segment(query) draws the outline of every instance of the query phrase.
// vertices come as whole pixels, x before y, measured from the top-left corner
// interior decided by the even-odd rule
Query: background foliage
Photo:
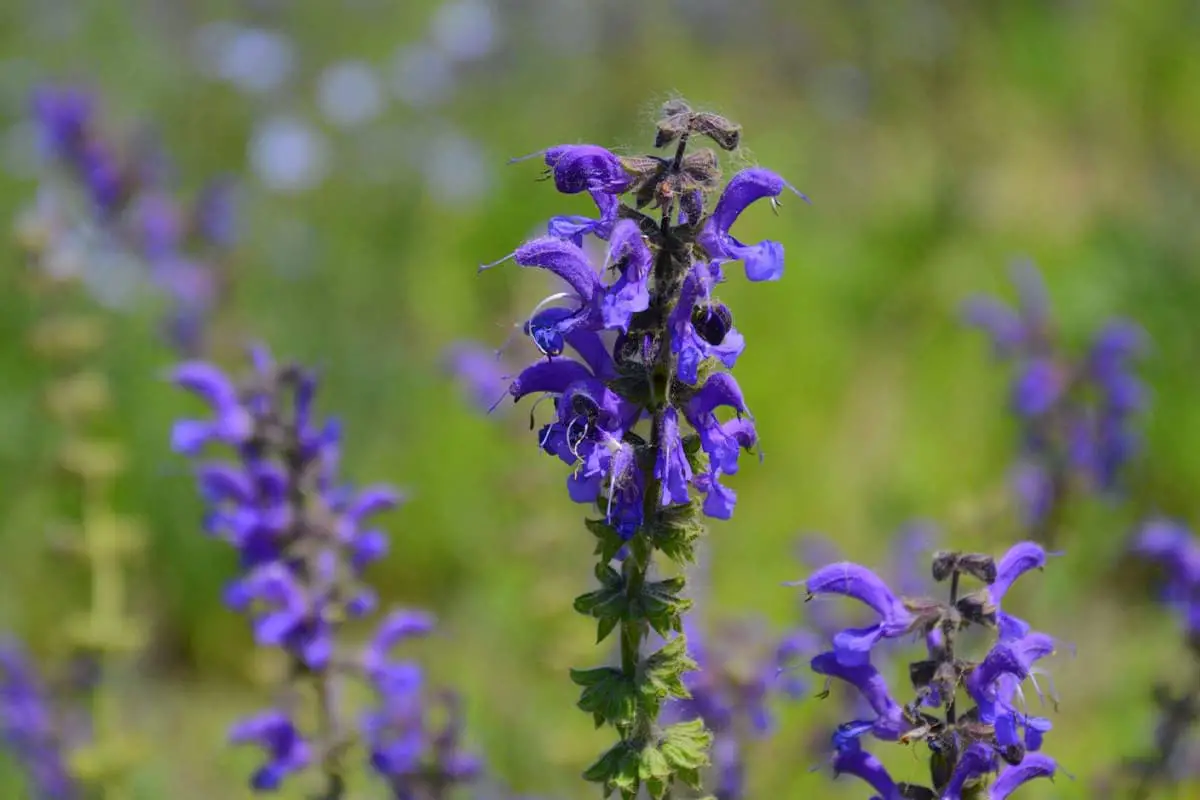
[[[133,1],[86,4],[17,0],[0,6],[0,112],[6,125],[0,215],[14,219],[37,189],[24,119],[28,89],[44,79],[81,79],[101,91],[113,126],[145,120],[163,137],[186,189],[221,171],[241,177],[244,236],[234,259],[234,298],[221,317],[215,359],[232,366],[247,334],[323,370],[323,407],[346,420],[348,476],[409,487],[414,500],[388,520],[395,550],[374,574],[389,599],[434,609],[440,633],[420,650],[438,679],[464,691],[477,744],[511,785],[547,796],[590,797],[577,772],[602,741],[577,710],[566,668],[604,657],[569,603],[588,584],[591,541],[561,489],[562,470],[532,447],[523,408],[483,417],[444,374],[444,346],[464,337],[499,345],[546,290],[542,277],[511,268],[476,277],[475,265],[501,257],[563,205],[532,164],[505,166],[505,160],[558,142],[591,141],[634,152],[646,146],[656,105],[675,92],[743,123],[743,160],[776,169],[815,200],[786,204],[778,221],[757,207],[743,221],[745,239],[780,238],[789,255],[781,284],[730,283],[723,291],[749,344],[738,371],[767,454],[732,480],[742,499],[733,522],[712,526],[710,616],[763,615],[781,629],[801,621],[794,544],[800,531],[825,531],[866,564],[881,561],[890,532],[912,517],[935,519],[956,544],[999,552],[1019,535],[1014,518],[993,514],[1015,446],[1005,371],[992,363],[982,337],[960,327],[958,304],[976,290],[1011,296],[1006,274],[1012,257],[1031,256],[1044,271],[1064,335],[1078,342],[1110,314],[1141,321],[1155,343],[1144,368],[1154,399],[1128,501],[1076,503],[1068,518],[1062,557],[1015,593],[1016,610],[1075,646],[1052,664],[1062,699],[1050,750],[1077,779],[1027,788],[1023,797],[1089,797],[1090,778],[1150,740],[1150,679],[1180,676],[1187,662],[1171,619],[1149,603],[1119,554],[1132,523],[1157,510],[1200,523],[1200,395],[1196,210],[1200,172],[1200,4],[1183,0],[964,4],[947,0],[802,4],[769,0],[642,3],[502,2],[493,7],[494,47],[484,58],[456,66],[441,95],[395,97],[371,124],[344,130],[321,116],[314,89],[326,65],[361,58],[397,84],[396,49],[438,39],[437,4],[349,0],[339,3]],[[173,355],[157,340],[154,308],[105,312],[110,336],[100,356],[117,400],[110,429],[132,456],[114,505],[143,519],[152,540],[136,574],[138,608],[152,620],[152,650],[126,677],[135,702],[127,717],[153,749],[138,785],[143,797],[237,797],[250,756],[221,747],[224,727],[255,694],[254,680],[273,666],[253,659],[243,621],[217,604],[230,554],[198,533],[201,508],[184,463],[167,451],[169,423],[191,405],[161,378]],[[85,578],[45,550],[50,519],[78,501],[55,480],[50,456],[58,433],[40,400],[52,370],[28,344],[28,333],[47,308],[15,252],[0,277],[0,620],[47,656],[63,645],[61,619],[85,597]],[[297,59],[288,80],[270,93],[247,94],[199,69],[196,32],[218,19],[269,27],[289,36]],[[807,743],[813,723],[832,709],[810,699],[783,707],[779,731],[755,755],[752,797],[835,796]],[[325,178],[305,191],[272,191],[252,162],[255,125],[280,112],[308,121],[327,143]],[[0,794],[20,792],[6,776]]]

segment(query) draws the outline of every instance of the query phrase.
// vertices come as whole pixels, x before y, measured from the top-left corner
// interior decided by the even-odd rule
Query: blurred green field
[[[252,21],[286,30],[299,46],[298,78],[271,102],[314,117],[312,81],[322,65],[351,56],[384,65],[397,45],[421,38],[436,4],[140,1],[86,5],[15,0],[0,7],[0,115],[17,122],[26,90],[41,78],[82,78],[104,92],[112,121],[149,120],[162,133],[186,189],[221,171],[244,177],[244,238],[234,262],[235,298],[220,320],[219,362],[235,367],[244,336],[322,369],[322,408],[345,419],[347,478],[406,486],[414,499],[387,519],[395,549],[373,573],[388,600],[435,610],[440,633],[415,649],[438,680],[465,693],[474,742],[510,786],[546,797],[594,797],[576,776],[609,739],[576,710],[567,667],[595,665],[607,656],[570,601],[589,586],[592,543],[563,489],[563,466],[539,454],[521,407],[482,417],[441,370],[443,347],[465,337],[499,345],[546,290],[545,277],[503,267],[477,277],[476,265],[501,257],[554,213],[584,213],[586,200],[557,196],[531,163],[505,167],[505,160],[559,142],[591,141],[634,152],[650,142],[654,109],[675,92],[743,123],[744,161],[776,169],[815,201],[747,213],[738,236],[783,240],[789,259],[782,283],[747,285],[739,271],[721,291],[749,345],[736,370],[758,424],[765,456],[731,480],[741,498],[733,521],[711,526],[712,615],[762,615],[781,630],[801,621],[797,591],[780,585],[803,576],[793,546],[800,531],[827,532],[865,563],[882,560],[891,531],[914,516],[938,521],[948,542],[1000,552],[1020,535],[1012,520],[990,516],[1015,447],[1005,370],[991,362],[985,341],[959,324],[958,304],[977,290],[1010,296],[1009,261],[1028,255],[1044,270],[1064,336],[1079,343],[1111,314],[1139,320],[1154,341],[1143,370],[1154,396],[1127,502],[1084,501],[1069,509],[1061,559],[1017,585],[1014,609],[1075,647],[1051,662],[1062,700],[1046,747],[1076,779],[1027,788],[1021,798],[1090,798],[1093,777],[1151,741],[1150,680],[1186,678],[1188,663],[1173,621],[1142,597],[1119,552],[1134,521],[1160,511],[1200,524],[1200,324],[1200,226],[1200,4],[1182,1],[849,2],[818,7],[781,1],[563,4],[554,15],[538,2],[499,3],[500,51],[459,76],[455,95],[431,111],[393,102],[377,125],[396,158],[452,130],[478,144],[488,175],[482,195],[451,200],[409,168],[362,181],[365,141],[331,129],[335,155],[323,184],[301,195],[268,193],[247,169],[247,136],[268,102],[198,76],[187,54],[193,30],[218,18]],[[117,398],[110,431],[132,457],[114,505],[143,519],[153,541],[136,575],[138,609],[152,621],[152,650],[128,674],[129,723],[151,747],[135,798],[237,797],[253,754],[223,747],[224,726],[261,697],[245,624],[216,600],[234,564],[225,548],[198,533],[201,511],[186,464],[167,450],[170,422],[194,406],[161,379],[173,356],[156,338],[154,309],[103,314],[110,336],[101,358]],[[62,620],[86,598],[86,578],[44,550],[51,519],[73,513],[75,499],[56,482],[50,460],[57,436],[39,400],[53,371],[28,345],[28,331],[57,301],[33,293],[15,247],[0,281],[0,622],[49,656],[62,646]],[[780,731],[753,756],[752,798],[864,797],[861,783],[831,783],[804,743],[834,706],[808,700],[780,706]],[[11,220],[32,200],[36,180],[0,173],[0,217]],[[918,763],[905,751],[887,753],[900,774],[915,779]],[[0,762],[0,797],[21,797],[9,765]]]

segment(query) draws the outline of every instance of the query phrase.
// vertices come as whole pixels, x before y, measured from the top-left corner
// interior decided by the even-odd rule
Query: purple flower
[[[162,151],[137,138],[123,142],[108,135],[99,126],[96,97],[77,87],[43,86],[33,93],[32,112],[46,158],[69,180],[50,183],[49,190],[55,191],[68,181],[78,186],[91,201],[91,218],[85,222],[97,227],[119,252],[146,264],[145,280],[169,299],[171,306],[162,327],[171,345],[184,356],[202,352],[206,324],[219,297],[220,279],[208,258],[231,245],[235,220],[226,189],[214,184],[197,199],[195,220],[165,184]],[[209,242],[206,254],[195,253],[195,238]]]
[[[224,250],[231,249],[237,242],[239,232],[237,186],[234,180],[227,177],[208,180],[197,195],[192,212],[194,229],[200,239],[213,247]]]
[[[631,178],[616,155],[599,145],[583,144],[555,146],[545,151],[545,162],[553,177],[557,190],[565,194],[572,194],[587,191],[599,191],[617,196],[629,188]]]
[[[617,270],[618,277],[606,290],[600,302],[600,308],[605,329],[627,330],[634,314],[647,309],[650,301],[648,284],[653,258],[636,223],[631,220],[621,220],[613,229],[607,261],[607,268]]]
[[[1066,381],[1061,369],[1052,360],[1039,358],[1029,361],[1024,367],[1014,387],[1013,404],[1015,411],[1020,415],[1026,417],[1035,417],[1047,413],[1060,398],[1065,388]]]
[[[960,756],[949,781],[941,796],[941,800],[964,800],[964,791],[968,783],[976,781],[997,770],[999,760],[995,751],[986,744],[976,743],[969,746]]]
[[[825,652],[814,657],[810,663],[811,668],[815,673],[844,681],[857,689],[876,716],[870,731],[878,738],[886,740],[895,740],[910,727],[904,720],[902,708],[892,697],[884,678],[869,662],[852,666],[840,662],[836,652]]]
[[[992,298],[974,298],[966,303],[965,321],[989,334],[996,356],[1014,363],[1011,404],[1021,424],[1021,450],[1011,483],[1028,525],[1041,539],[1052,535],[1056,509],[1076,485],[1111,495],[1119,486],[1120,475],[1138,452],[1141,443],[1135,427],[1137,413],[1146,408],[1145,389],[1133,372],[1133,362],[1145,349],[1145,334],[1134,324],[1114,320],[1099,330],[1086,354],[1072,358],[1052,334],[1045,288],[1032,264],[1023,264],[1014,272],[1020,301],[1016,310]]]
[[[394,788],[437,778],[443,785],[470,780],[478,771],[478,761],[442,741],[449,731],[423,722],[428,703],[416,664],[394,658],[391,651],[404,639],[430,632],[433,620],[422,612],[396,611],[386,616],[363,652],[351,654],[339,633],[344,620],[365,617],[375,609],[376,594],[364,581],[367,568],[387,551],[387,537],[369,524],[375,515],[398,506],[403,497],[391,487],[377,485],[355,490],[338,479],[340,426],[315,418],[316,378],[294,365],[277,365],[265,350],[254,350],[254,370],[248,381],[235,383],[208,364],[185,364],[175,372],[176,381],[206,398],[216,413],[216,421],[187,421],[184,452],[194,453],[207,442],[225,443],[236,457],[232,462],[204,462],[196,467],[200,493],[210,507],[205,528],[237,548],[243,573],[226,588],[226,603],[249,616],[258,645],[282,649],[293,663],[288,682],[315,683],[326,701],[319,704],[319,729],[343,735],[349,729],[341,682],[364,677],[378,697],[374,709],[364,717],[362,728],[374,767]],[[340,743],[303,732],[289,704],[237,725],[232,740],[258,743],[269,752],[269,762],[251,778],[257,791],[275,791],[289,774],[310,768],[325,770],[336,761],[324,749]],[[404,755],[414,749],[420,758],[415,778]],[[438,772],[430,772],[429,752],[438,752]],[[325,777],[336,787],[341,777],[330,771]]]
[[[654,474],[661,484],[661,505],[689,503],[690,497],[689,485],[693,474],[685,453],[679,427],[677,410],[668,407],[663,413],[661,424],[661,433],[663,445],[659,450]]]
[[[427,635],[433,630],[433,618],[425,612],[398,610],[388,615],[379,626],[373,639],[363,652],[362,661],[364,670],[369,678],[379,687],[396,680],[396,672],[405,673],[403,666],[398,667],[391,659],[391,652],[397,645],[410,638]]]
[[[1058,769],[1055,761],[1049,757],[1038,753],[1027,753],[1019,764],[1006,767],[1000,771],[996,779],[989,789],[988,800],[1005,800],[1019,787],[1032,780],[1039,778],[1052,778]]]
[[[859,600],[873,610],[879,617],[880,622],[865,627],[844,629],[833,637],[834,652],[839,662],[848,666],[867,665],[871,648],[884,639],[902,636],[911,631],[915,619],[901,601],[874,572],[860,565],[849,562],[839,562],[819,569],[804,582],[808,597],[816,597],[823,594],[839,594]]]
[[[878,795],[876,800],[903,800],[898,786],[882,763],[873,755],[862,749],[857,739],[853,739],[851,744],[840,747],[836,750],[833,760],[833,769],[835,778],[844,774],[856,777],[868,783]]]
[[[783,274],[783,246],[779,242],[766,241],[753,245],[745,245],[730,234],[730,229],[744,210],[758,199],[770,198],[773,208],[777,203],[776,198],[787,188],[808,202],[808,198],[774,173],[762,168],[752,167],[739,172],[731,178],[698,240],[717,264],[727,261],[742,261],[745,267],[747,278],[752,281],[778,280]]]
[[[1028,626],[1024,621],[1000,611],[1002,599],[1013,582],[1022,575],[1034,569],[1042,569],[1046,563],[1047,554],[1043,547],[1033,542],[1021,542],[1010,548],[996,565],[997,573],[996,579],[988,588],[990,598],[997,610],[997,617],[1001,640],[1017,639],[1028,633]]]
[[[226,601],[234,610],[252,612],[255,639],[261,645],[268,647],[280,647],[298,655],[300,660],[310,669],[321,670],[328,664],[332,651],[332,634],[326,616],[328,608],[319,600],[310,601],[299,578],[280,562],[272,562],[259,568],[231,586],[226,595]]]
[[[515,401],[535,393],[553,404],[553,416],[538,430],[538,447],[571,467],[567,488],[571,500],[592,506],[603,515],[587,525],[598,540],[594,573],[604,586],[577,599],[575,609],[597,620],[600,639],[619,629],[625,655],[619,668],[574,671],[571,677],[584,688],[579,707],[590,710],[599,725],[610,721],[626,741],[634,731],[659,730],[657,718],[662,708],[705,720],[715,731],[737,707],[755,732],[767,728],[765,673],[753,669],[740,680],[720,684],[717,673],[694,675],[680,639],[645,657],[653,667],[651,690],[634,689],[619,703],[624,719],[612,718],[614,704],[596,703],[611,680],[643,686],[643,678],[630,674],[650,630],[660,635],[683,629],[688,601],[680,579],[647,582],[646,571],[656,550],[683,564],[692,560],[701,517],[730,518],[737,495],[720,481],[738,470],[740,453],[757,447],[758,434],[737,381],[719,367],[732,368],[743,345],[728,308],[711,297],[725,261],[742,260],[751,279],[778,278],[782,270],[782,247],[773,241],[747,246],[730,235],[730,227],[753,199],[779,196],[786,184],[767,170],[748,170],[734,177],[710,215],[704,208],[720,184],[720,161],[713,150],[686,151],[689,142],[709,137],[725,150],[737,146],[738,127],[717,115],[695,112],[677,100],[664,105],[655,146],[675,143],[674,156],[619,157],[596,145],[561,146],[544,152],[558,191],[570,194],[589,192],[599,211],[599,217],[555,217],[548,226],[550,234],[519,246],[512,256],[518,264],[552,271],[568,286],[539,303],[523,328],[544,359],[522,370],[508,388]],[[702,760],[707,739],[693,722],[663,729],[664,742],[676,735],[687,754],[665,757],[666,773],[631,779],[606,755],[584,773],[609,793],[638,794],[642,779],[666,787],[683,774],[675,761]],[[716,736],[714,755],[718,796],[731,798],[742,794],[744,741]],[[595,269],[580,247],[587,233],[609,241],[602,269]],[[795,641],[780,646],[777,656],[794,652]]]
[[[731,311],[724,304],[712,302],[709,296],[712,279],[707,265],[697,264],[689,272],[684,281],[679,300],[670,317],[672,352],[677,356],[678,379],[693,385],[697,382],[699,365],[707,358],[716,358],[727,368],[733,367],[744,348],[744,337],[733,328]]]
[[[900,600],[876,573],[853,563],[837,563],[820,569],[805,582],[810,597],[826,593],[841,594],[859,599],[879,616],[881,622],[867,628],[843,630],[834,635],[834,650],[816,655],[810,664],[812,672],[853,685],[868,710],[839,725],[833,734],[835,773],[850,772],[869,782],[884,798],[936,797],[940,800],[964,800],[980,793],[1001,762],[1028,766],[999,782],[1001,799],[1028,778],[1043,774],[1053,762],[1037,754],[1051,725],[1048,720],[1025,714],[1021,683],[1039,671],[1034,664],[1054,652],[1056,643],[1049,635],[1027,632],[1028,625],[1017,635],[1018,620],[1000,621],[1000,635],[981,662],[968,659],[957,641],[961,629],[977,625],[991,630],[990,610],[1021,574],[1044,565],[1046,554],[1040,546],[1025,541],[1011,548],[998,563],[986,554],[944,550],[933,554],[931,576],[938,583],[950,581],[949,602],[923,597]],[[924,634],[927,652],[907,666],[915,697],[903,703],[893,695],[878,669],[869,660],[871,647],[890,631],[899,633],[910,630]],[[929,752],[929,784],[908,784],[902,793],[876,759],[862,750],[862,738],[868,734],[878,740],[912,745],[922,742]],[[962,593],[961,580],[979,581],[988,588],[967,594]],[[965,686],[974,707],[965,707],[958,696],[958,686]],[[913,538],[922,550],[929,542],[927,529]]]
[[[252,775],[251,786],[257,791],[277,791],[288,775],[304,770],[313,760],[312,746],[301,734],[287,715],[279,710],[270,710],[239,722],[230,731],[229,737],[231,744],[256,744],[266,751],[269,760]]]
[[[1143,524],[1133,541],[1131,549],[1134,554],[1158,564],[1164,571],[1166,579],[1162,587],[1162,598],[1167,605],[1174,609],[1184,625],[1189,636],[1200,634],[1200,545],[1187,527],[1179,522],[1167,519],[1153,519]]]
[[[251,415],[241,403],[236,389],[231,381],[213,365],[201,362],[186,362],[175,369],[172,378],[176,384],[204,400],[215,413],[215,420],[186,420],[176,423],[172,435],[172,449],[181,454],[195,456],[210,442],[216,441],[232,445],[240,445],[251,435],[253,420]]]
[[[26,774],[31,796],[45,800],[72,800],[80,796],[79,790],[67,767],[68,752],[47,692],[23,648],[14,641],[0,641],[0,739]]]

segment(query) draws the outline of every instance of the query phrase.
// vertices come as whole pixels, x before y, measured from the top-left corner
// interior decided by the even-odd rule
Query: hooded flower
[[[812,659],[809,665],[815,673],[844,681],[855,688],[877,716],[871,723],[871,731],[878,739],[895,740],[912,726],[905,721],[902,707],[894,700],[882,675],[868,662],[852,666],[848,666],[840,661],[837,653],[832,651],[819,654]]]
[[[280,788],[284,779],[289,775],[303,770],[312,762],[312,746],[304,738],[287,715],[277,710],[270,710],[244,720],[235,725],[228,736],[232,744],[256,744],[266,751],[269,760],[252,775],[251,784],[256,791],[274,791]]]
[[[564,339],[575,331],[626,330],[634,314],[647,308],[649,301],[647,283],[650,274],[651,256],[635,223],[626,219],[614,228],[606,262],[616,270],[617,276],[612,285],[606,285],[581,247],[573,242],[550,236],[532,240],[520,246],[510,257],[520,266],[543,269],[559,277],[570,287],[571,291],[554,294],[542,301],[541,305],[560,300],[572,302],[568,312],[552,315],[536,315],[527,326],[528,332],[541,351],[549,355],[561,352]],[[480,268],[488,269],[504,262],[508,258]]]
[[[915,620],[903,603],[874,572],[860,565],[849,562],[839,562],[819,569],[804,582],[808,597],[816,597],[823,594],[839,594],[859,600],[873,610],[879,616],[879,622],[865,627],[847,628],[834,635],[833,644],[837,661],[847,666],[860,666],[868,664],[871,648],[884,639],[899,637],[910,632]]]
[[[1024,621],[1000,611],[1002,599],[1013,582],[1022,575],[1034,569],[1042,569],[1046,563],[1047,554],[1043,547],[1033,542],[1021,542],[1010,548],[996,565],[997,577],[987,590],[997,610],[997,621],[1002,641],[1020,638],[1028,632],[1028,626]]]
[[[661,426],[662,446],[659,451],[654,474],[661,484],[661,504],[665,506],[672,504],[687,504],[690,500],[690,484],[693,474],[684,449],[679,427],[677,411],[672,406],[663,411]]]
[[[328,609],[320,598],[307,598],[305,589],[291,571],[278,561],[262,566],[231,586],[226,595],[226,601],[235,611],[252,611],[255,640],[261,645],[269,647],[280,647],[299,654],[304,663],[311,669],[320,670],[327,664],[332,652],[331,632],[326,616]]]
[[[873,755],[863,749],[856,737],[845,742],[838,742],[833,759],[833,769],[835,778],[844,775],[850,775],[858,778],[869,784],[877,794],[873,800],[904,800],[898,786],[882,763]]]
[[[941,796],[941,800],[965,800],[964,791],[968,786],[980,781],[997,770],[999,760],[995,751],[988,744],[976,743],[971,745],[961,754],[948,783]]]
[[[739,172],[730,179],[711,216],[706,222],[698,240],[716,263],[728,261],[743,261],[747,277],[751,281],[777,280],[783,276],[783,245],[774,241],[766,241],[751,245],[744,244],[731,235],[730,229],[744,210],[758,199],[770,198],[774,208],[776,199],[785,189],[789,189],[807,202],[808,198],[774,173],[762,168],[754,167]]]
[[[574,215],[553,217],[548,224],[548,235],[574,242],[578,246],[582,246],[584,235],[591,234],[606,240],[612,235],[620,207],[618,196],[629,188],[631,179],[622,166],[619,158],[608,150],[595,145],[562,145],[545,151],[545,161],[559,191],[569,195],[587,191],[597,206],[600,215],[596,218]]]
[[[712,279],[708,265],[698,263],[692,267],[684,281],[679,300],[670,315],[671,349],[677,358],[677,376],[683,382],[693,385],[697,382],[699,363],[710,357],[718,359],[726,368],[732,368],[744,349],[744,338],[733,326],[731,313],[727,306],[711,300],[709,296]]]
[[[212,365],[202,362],[186,362],[176,368],[172,376],[173,381],[182,388],[198,396],[208,404],[215,414],[214,420],[186,420],[176,423],[172,435],[172,449],[181,454],[195,456],[210,442],[217,441],[231,445],[239,445],[251,435],[253,420],[247,409],[243,407],[233,384],[222,372]]]
[[[989,789],[988,800],[1005,800],[1019,787],[1032,780],[1039,778],[1053,778],[1057,770],[1057,763],[1051,758],[1039,753],[1027,753],[1019,764],[1009,766],[1001,770],[998,776]]]
[[[686,417],[699,436],[702,449],[708,454],[712,466],[725,474],[735,474],[738,469],[738,459],[742,449],[752,447],[757,438],[753,424],[748,420],[743,421],[740,415],[749,413],[739,386],[731,374],[719,372],[712,374],[688,404],[685,410]],[[714,411],[723,407],[732,408],[738,415],[738,419],[722,424],[718,420]]]

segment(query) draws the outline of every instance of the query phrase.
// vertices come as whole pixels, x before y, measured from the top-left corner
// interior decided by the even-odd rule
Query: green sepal
[[[695,562],[695,543],[704,532],[699,503],[693,502],[688,504],[668,507],[659,512],[650,530],[650,536],[655,547],[674,562],[687,565]]]
[[[675,577],[664,580],[644,583],[641,591],[629,608],[628,613],[646,621],[660,635],[667,636],[671,631],[682,631],[682,614],[692,606],[692,600],[680,596],[686,582],[683,577]]]
[[[639,777],[646,787],[648,792],[653,800],[662,800],[666,795],[670,787],[672,775],[671,767],[659,749],[653,745],[648,745],[642,750],[639,771]]]
[[[644,661],[642,671],[643,686],[654,694],[658,698],[672,697],[686,699],[692,697],[682,681],[682,674],[699,668],[697,663],[688,656],[685,636],[681,634],[665,644],[661,649],[647,657]]]
[[[616,530],[601,519],[589,519],[584,521],[587,528],[597,539],[595,554],[599,557],[601,562],[606,564],[612,561],[625,544],[624,540]]]
[[[709,764],[708,751],[712,741],[712,734],[705,729],[702,720],[697,719],[673,725],[662,731],[658,746],[677,778],[690,786],[699,787],[699,771]]]
[[[631,681],[618,669],[610,666],[587,670],[571,670],[570,675],[573,682],[584,687],[577,705],[580,709],[592,714],[598,728],[605,722],[618,726],[627,726],[634,721],[637,711],[637,701],[635,688]]]

